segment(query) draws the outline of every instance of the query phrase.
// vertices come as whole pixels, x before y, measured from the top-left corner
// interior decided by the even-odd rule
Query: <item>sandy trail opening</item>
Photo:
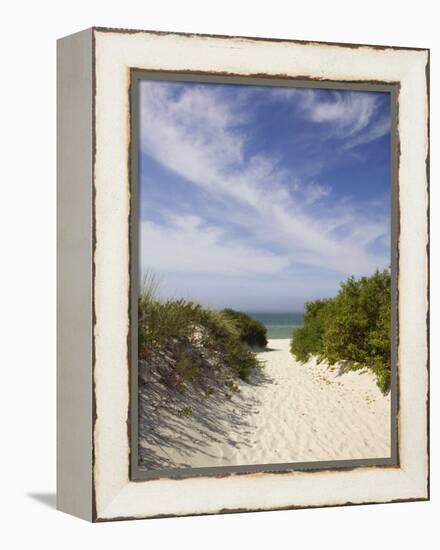
[[[266,350],[257,354],[265,367],[247,383],[239,382],[240,392],[231,394],[222,390],[206,398],[187,396],[193,411],[191,416],[183,417],[176,416],[175,405],[154,392],[154,383],[147,393],[140,398],[141,417],[140,452],[143,467],[148,469],[184,467],[210,467],[331,460],[381,458],[390,456],[390,397],[382,395],[375,383],[373,375],[368,371],[345,372],[342,366],[329,367],[325,364],[317,364],[314,358],[304,365],[296,361],[289,352],[289,340],[274,340],[270,340]]]

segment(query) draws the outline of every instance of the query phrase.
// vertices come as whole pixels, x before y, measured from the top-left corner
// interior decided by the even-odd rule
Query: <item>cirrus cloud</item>
[[[333,272],[335,281],[351,274],[364,275],[389,264],[389,251],[387,245],[377,246],[378,242],[386,243],[389,235],[389,220],[387,216],[335,192],[331,183],[312,180],[304,181],[291,169],[282,164],[277,156],[260,149],[249,154],[256,122],[252,117],[251,95],[240,96],[238,89],[195,84],[179,84],[143,81],[140,89],[141,151],[147,161],[157,163],[164,171],[184,184],[186,196],[196,198],[203,192],[205,208],[188,212],[173,202],[173,197],[159,207],[162,213],[159,222],[143,218],[141,233],[141,255],[143,268],[152,267],[160,271],[217,275],[239,278],[253,276],[284,280],[299,270],[315,274],[321,270],[324,277]],[[323,98],[313,90],[290,89],[268,91],[268,101],[288,101],[315,125],[331,126],[336,139],[344,139],[343,147],[349,149],[378,139],[390,129],[384,122],[377,131],[376,99],[374,95],[355,92],[334,92]]]

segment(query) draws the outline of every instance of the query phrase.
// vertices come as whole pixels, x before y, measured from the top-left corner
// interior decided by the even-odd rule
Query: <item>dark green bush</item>
[[[390,356],[391,279],[389,271],[385,270],[368,277],[363,277],[357,280],[353,277],[342,283],[340,291],[335,298],[307,303],[305,307],[304,326],[293,333],[290,351],[301,361],[305,361],[312,355],[327,359],[331,365],[343,360],[348,362],[349,367],[355,369],[366,367],[372,370],[376,375],[378,385],[384,394],[389,390],[391,369]]]
[[[241,340],[251,346],[256,346],[265,347],[267,344],[267,330],[264,324],[243,312],[227,308],[227,309],[222,310],[221,314],[234,322],[239,334]]]
[[[322,356],[324,349],[323,337],[328,318],[331,316],[331,311],[333,303],[333,299],[321,299],[313,302],[309,302],[305,304],[305,309],[303,317],[303,326],[295,330],[291,342],[291,352],[295,355],[297,359],[304,362],[308,360],[311,355]]]

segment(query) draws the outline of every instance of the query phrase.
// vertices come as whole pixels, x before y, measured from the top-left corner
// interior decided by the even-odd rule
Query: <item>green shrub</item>
[[[323,337],[325,328],[327,324],[327,319],[331,317],[331,313],[333,302],[331,299],[323,299],[312,302],[305,303],[305,311],[303,317],[303,326],[294,331],[291,342],[291,352],[296,356],[298,360],[305,362],[309,359],[310,355],[315,355],[322,356],[324,349]]]
[[[178,410],[177,413],[179,417],[188,417],[192,415],[193,411],[192,407],[188,406],[187,406]]]
[[[241,340],[251,346],[256,346],[265,347],[267,344],[267,330],[264,324],[243,312],[227,308],[221,312],[224,316],[234,322],[239,334]]]
[[[390,272],[386,270],[357,280],[353,277],[342,283],[340,290],[335,298],[307,303],[305,307],[304,326],[293,333],[291,344],[291,351],[299,361],[306,361],[312,354],[328,360],[331,365],[342,360],[347,361],[351,369],[366,367],[372,370],[376,375],[377,383],[382,392],[386,393],[389,389],[391,369],[390,354],[391,279]]]

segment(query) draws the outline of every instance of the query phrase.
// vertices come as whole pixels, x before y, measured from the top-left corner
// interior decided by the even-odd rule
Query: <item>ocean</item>
[[[303,317],[302,313],[274,312],[247,312],[249,315],[263,323],[267,329],[267,337],[270,339],[280,339],[291,338],[294,329],[302,326],[303,322]]]

